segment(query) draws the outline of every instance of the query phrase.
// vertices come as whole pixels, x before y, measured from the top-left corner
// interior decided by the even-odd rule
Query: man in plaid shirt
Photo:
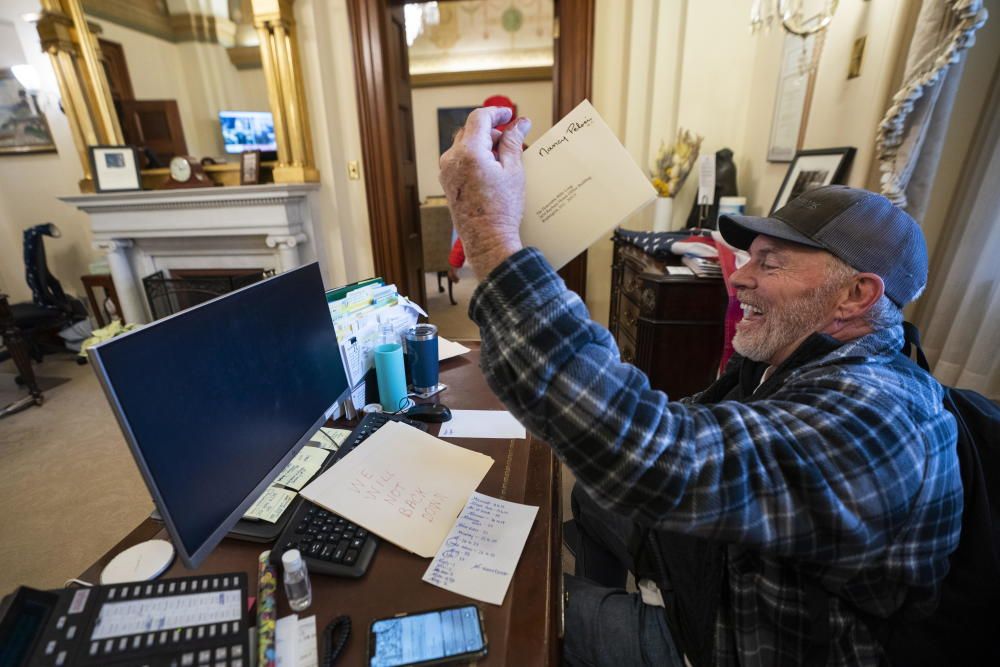
[[[682,664],[677,648],[695,663],[762,665],[875,665],[882,657],[870,621],[897,613],[920,615],[931,609],[959,536],[962,502],[953,420],[941,405],[942,389],[930,376],[901,361],[901,307],[918,296],[926,282],[927,250],[916,222],[877,194],[834,185],[805,193],[767,219],[733,215],[719,221],[726,241],[749,252],[751,260],[731,276],[745,313],[733,342],[738,353],[721,378],[704,392],[677,403],[650,387],[645,375],[622,361],[609,331],[590,320],[584,305],[563,283],[537,250],[522,247],[518,231],[524,203],[521,146],[531,123],[523,118],[501,133],[495,127],[510,120],[509,109],[487,108],[475,111],[441,160],[441,180],[469,262],[482,282],[470,303],[470,315],[481,327],[483,369],[492,389],[532,433],[548,442],[576,476],[577,567],[587,578],[568,578],[564,655],[571,664]],[[661,590],[642,580],[642,597],[622,591],[625,567],[653,578]]]

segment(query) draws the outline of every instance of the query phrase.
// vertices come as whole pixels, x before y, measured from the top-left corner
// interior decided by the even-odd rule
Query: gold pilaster
[[[37,28],[43,50],[49,55],[59,86],[63,107],[67,116],[84,175],[79,185],[82,192],[94,191],[88,152],[89,145],[119,145],[125,143],[114,109],[96,38],[87,25],[79,0],[42,0],[42,9]]]
[[[312,182],[320,180],[314,165],[311,134],[307,111],[292,8],[292,0],[252,0],[254,24],[259,34],[262,64],[268,87],[269,101],[274,119],[278,158],[274,171],[274,182],[279,183]]]

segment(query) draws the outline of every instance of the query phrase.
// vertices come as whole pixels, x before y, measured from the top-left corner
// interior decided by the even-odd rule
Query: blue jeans
[[[576,576],[566,575],[564,579],[566,598],[563,658],[567,665],[627,667],[634,665],[659,665],[683,667],[683,662],[671,636],[664,608],[643,604],[639,593],[629,593],[624,589],[627,571],[634,569],[629,544],[636,527],[632,521],[602,509],[577,484],[572,491],[572,510],[579,534],[579,543],[576,550]]]

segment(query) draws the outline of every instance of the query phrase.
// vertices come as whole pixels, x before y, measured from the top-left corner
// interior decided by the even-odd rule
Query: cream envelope
[[[524,245],[538,247],[555,268],[560,268],[632,214],[655,198],[656,192],[650,181],[589,102],[585,100],[524,151],[526,198],[521,234]]]

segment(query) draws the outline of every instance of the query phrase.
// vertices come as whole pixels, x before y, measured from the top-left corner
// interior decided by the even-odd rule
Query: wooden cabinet
[[[674,400],[696,393],[707,387],[716,377],[723,347],[724,321],[728,298],[723,281],[719,278],[702,278],[686,275],[670,275],[664,262],[655,259],[633,246],[616,239],[613,259],[609,328],[619,346],[623,361],[633,364],[648,376],[652,387],[666,392]],[[671,264],[680,264],[679,258]]]

